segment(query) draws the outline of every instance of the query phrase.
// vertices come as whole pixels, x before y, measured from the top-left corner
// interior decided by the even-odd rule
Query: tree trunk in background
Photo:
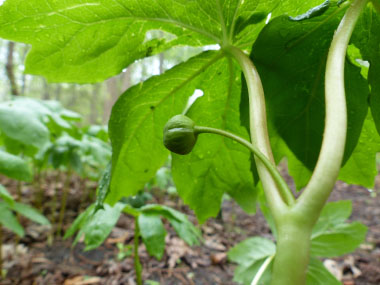
[[[107,93],[108,93],[106,98],[104,102],[103,123],[107,124],[114,104],[122,93],[131,86],[131,67],[128,67],[125,72],[117,76],[111,78],[106,81]]]
[[[71,96],[67,106],[69,108],[67,109],[72,109],[72,107],[76,104],[78,97],[79,94],[78,93],[77,85],[75,84],[71,84],[70,86],[70,90]]]
[[[13,57],[15,45],[15,43],[11,41],[8,44],[8,50],[6,68],[6,73],[8,77],[10,84],[11,94],[15,96],[19,95],[17,84],[14,73],[14,68]]]
[[[121,92],[125,92],[131,85],[132,83],[131,78],[132,72],[132,68],[131,66],[126,69],[126,71],[122,74],[121,79]]]
[[[26,76],[25,72],[23,72],[22,77],[21,96],[22,95],[24,95],[26,90]],[[25,44],[23,51],[23,52],[21,60],[22,63],[25,67],[25,61],[28,50],[29,50],[29,46]]]
[[[118,81],[116,76],[111,78],[110,78],[106,81],[106,85],[107,95],[105,99],[104,104],[103,123],[107,125],[110,116],[112,107],[114,103],[117,99],[119,94]]]
[[[46,80],[45,81],[45,77],[43,80],[43,84],[44,88],[42,99],[45,100],[50,100],[49,86]]]
[[[91,102],[90,103],[90,117],[89,115],[90,124],[97,124],[98,122],[98,110],[97,108],[99,97],[101,86],[101,84],[97,83],[99,84],[94,84],[92,87],[92,95],[90,98]]]
[[[56,84],[55,96],[55,100],[58,101],[60,101],[61,96],[62,86],[61,84]]]
[[[165,70],[164,69],[164,64],[165,56],[163,52],[159,54],[159,70],[160,74],[163,74]]]

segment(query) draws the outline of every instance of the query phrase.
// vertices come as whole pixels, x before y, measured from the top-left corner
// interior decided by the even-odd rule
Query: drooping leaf
[[[6,189],[3,185],[0,184],[0,196],[8,205],[12,207],[13,206],[15,201],[14,202],[14,198],[11,195]]]
[[[251,164],[250,160],[251,154],[249,150],[228,138],[212,134],[201,134],[198,138],[196,145],[190,154],[183,156],[173,154],[172,159],[173,171],[173,178],[179,194],[183,199],[195,212],[200,223],[212,216],[216,216],[220,208],[223,195],[226,192],[239,203],[246,212],[253,213],[256,208],[256,191],[250,170]],[[199,80],[197,88],[203,91],[203,95],[191,107],[187,114],[198,126],[205,126],[227,130],[247,139],[249,138],[247,131],[240,124],[239,110],[240,102],[240,72],[235,63],[228,59],[223,59],[211,66]]]
[[[234,277],[234,281],[238,282],[245,285],[250,285],[253,279],[265,261],[269,258],[274,255],[276,251],[276,247],[274,243],[267,239],[259,237],[254,237],[245,240],[242,242],[236,245],[228,251],[228,259],[239,264],[235,271]],[[266,270],[263,275],[260,279],[260,284],[268,284],[270,277],[272,269],[272,264],[269,264]]]
[[[64,238],[65,239],[73,235],[78,231],[79,231],[82,226],[87,219],[87,217],[93,213],[95,205],[93,204],[88,207],[87,207],[85,211],[80,214],[74,221],[69,228],[65,233]],[[76,242],[74,240],[73,245],[74,246],[75,246]]]
[[[311,257],[310,260],[306,277],[306,284],[309,285],[339,285],[341,284],[326,268],[321,261],[314,257]]]
[[[165,246],[165,241],[166,231],[162,223],[160,216],[153,214],[143,213],[139,215],[138,220],[140,232],[144,243],[146,246],[148,253],[153,256],[159,260],[162,258],[164,252]]]
[[[121,203],[117,203],[112,207],[107,204],[104,204],[104,209],[101,209],[95,212],[94,209],[95,205],[94,204],[87,208],[74,222],[65,235],[65,239],[72,235],[77,231],[78,231],[77,237],[74,239],[73,246],[77,243],[82,236],[84,236],[84,242],[86,245],[85,250],[91,250],[96,248],[100,246],[108,236],[117,222],[126,204]]]
[[[98,184],[97,190],[96,201],[95,206],[96,210],[103,209],[104,207],[103,205],[107,195],[109,191],[109,189],[111,178],[111,167],[112,165],[110,161],[107,166],[104,170]]]
[[[186,105],[188,99],[193,93],[196,88],[195,81],[207,68],[220,58],[220,52],[205,52],[174,68],[162,75],[150,79],[127,90],[118,100],[113,108],[109,124],[109,132],[113,150],[111,188],[107,200],[113,203],[117,201],[123,196],[129,196],[134,195],[143,188],[146,182],[155,175],[156,171],[163,165],[169,154],[162,142],[164,126],[168,119],[177,114],[181,113]]]
[[[167,219],[173,227],[181,239],[191,246],[195,244],[198,245],[201,238],[201,234],[199,230],[190,222],[187,216],[169,207],[161,205],[155,204],[150,204],[141,208],[141,212],[149,214],[158,214]]]
[[[2,201],[0,201],[0,224],[6,228],[17,234],[17,235],[21,237],[24,236],[24,230],[20,223],[18,221],[16,217],[9,208],[7,204],[6,204]]]
[[[251,57],[257,67],[262,79],[267,103],[267,107],[272,140],[277,144],[278,137],[285,141],[286,145],[295,156],[297,160],[293,161],[291,156],[288,157],[289,168],[300,167],[299,161],[311,171],[314,167],[319,154],[324,126],[325,105],[324,100],[324,76],[327,54],[333,34],[345,9],[336,7],[331,7],[320,16],[300,21],[293,21],[286,16],[279,17],[270,22],[263,30],[254,45]],[[344,160],[347,161],[356,146],[368,108],[367,100],[369,92],[368,85],[360,73],[360,69],[347,61],[345,67],[345,77],[348,114],[348,129]],[[279,159],[288,154],[284,147],[274,147],[275,156]],[[307,180],[303,179],[302,183],[296,180],[297,187],[302,187]]]
[[[44,216],[37,210],[28,205],[21,203],[15,202],[11,209],[19,213],[24,216],[30,220],[42,225],[50,225],[50,223],[48,219]]]
[[[5,175],[11,178],[18,180],[30,182],[32,179],[32,172],[30,167],[27,161],[18,156],[13,155],[2,150],[0,150],[0,173]]]

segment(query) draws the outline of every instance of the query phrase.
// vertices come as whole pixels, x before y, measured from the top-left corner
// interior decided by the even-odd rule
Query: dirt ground
[[[105,243],[98,249],[86,252],[81,251],[84,247],[82,243],[71,249],[71,240],[55,239],[49,242],[49,231],[44,227],[23,221],[26,231],[26,236],[19,240],[12,234],[4,230],[3,242],[4,266],[7,271],[7,278],[0,283],[6,285],[26,284],[69,285],[104,284],[108,285],[134,284],[133,258],[130,256],[118,261],[118,243],[133,244],[133,218],[123,215]],[[175,235],[174,231],[167,225],[166,253],[160,262],[148,256],[142,244],[139,249],[143,266],[143,280],[154,280],[163,285],[178,284],[190,284],[203,285],[220,284],[233,285],[233,272],[236,265],[228,262],[226,256],[227,251],[238,242],[255,235],[271,237],[270,230],[261,214],[250,216],[246,214],[231,199],[223,202],[222,219],[211,219],[201,226],[204,239],[203,245],[190,248]],[[342,276],[344,285],[359,285],[380,284],[380,180],[377,187],[372,193],[367,189],[338,182],[330,200],[349,199],[353,201],[353,213],[350,220],[358,220],[367,225],[369,230],[365,242],[355,253],[327,261]],[[83,195],[77,189],[84,184],[74,180],[71,184],[71,189],[66,217],[66,228],[86,205],[83,201]],[[177,199],[162,194],[156,196],[157,202],[174,207],[188,214],[191,220],[195,222],[193,213]],[[55,194],[48,182],[45,186],[45,206],[49,204]],[[28,185],[23,186],[24,199],[28,199]],[[4,182],[10,191],[15,185],[9,182]],[[49,218],[49,207],[44,207],[44,212]],[[94,191],[95,185],[90,185],[91,191]],[[63,185],[55,184],[59,188]],[[153,285],[158,283],[149,282]]]

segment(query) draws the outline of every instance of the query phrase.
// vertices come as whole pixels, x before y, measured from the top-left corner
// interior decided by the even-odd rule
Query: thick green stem
[[[304,285],[306,281],[306,274],[309,262],[310,243],[311,235],[311,227],[303,227],[302,223],[295,217],[290,214],[286,214],[283,218],[278,229],[278,235],[276,253],[273,272],[272,276],[271,285]]]
[[[142,285],[143,284],[142,279],[142,266],[139,257],[138,249],[139,247],[139,240],[140,232],[138,222],[138,217],[136,217],[135,220],[134,242],[134,264],[136,276],[136,280],[138,285]]]
[[[348,43],[357,21],[368,0],[356,0],[351,4],[341,22],[333,38],[328,55],[326,67],[325,80],[325,102],[326,106],[325,127],[321,149],[317,163],[312,176],[304,191],[298,200],[294,210],[307,216],[310,223],[314,224],[317,220],[321,211],[327,200],[334,186],[338,176],[343,158],[346,139],[347,123],[347,116],[344,81],[344,65]]]
[[[259,149],[249,142],[242,138],[236,135],[226,131],[214,128],[199,126],[195,126],[194,130],[196,134],[205,133],[209,133],[216,134],[232,139],[246,147],[260,160],[267,169],[270,174],[275,181],[281,192],[281,194],[284,199],[289,206],[294,204],[295,200],[293,195],[287,184],[277,169],[272,163]]]
[[[59,217],[57,232],[57,236],[61,236],[61,232],[62,230],[65,213],[67,201],[68,193],[69,195],[71,176],[71,170],[69,169],[67,173],[67,176],[64,184],[63,195],[61,203],[61,205]]]
[[[237,48],[232,46],[228,46],[223,49],[235,58],[239,64],[244,74],[248,89],[250,116],[250,131],[252,144],[264,154],[272,163],[274,165],[274,160],[269,140],[267,125],[266,110],[264,92],[258,72],[250,59],[244,52]],[[286,205],[275,181],[263,163],[255,156],[258,171],[264,190],[270,209],[276,222],[283,214],[287,209],[287,205]]]

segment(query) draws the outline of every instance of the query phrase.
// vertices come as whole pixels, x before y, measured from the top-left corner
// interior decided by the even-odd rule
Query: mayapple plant
[[[375,159],[380,147],[380,0],[320,1],[270,0],[155,0],[69,0],[65,1],[45,0],[7,0],[0,8],[0,37],[31,44],[32,48],[27,57],[25,72],[44,76],[49,82],[98,82],[117,74],[136,60],[155,55],[171,48],[183,46],[204,47],[204,51],[184,62],[127,90],[114,105],[109,124],[110,137],[113,149],[111,182],[106,201],[111,204],[119,201],[122,197],[135,195],[166,161],[169,153],[162,145],[164,125],[170,118],[183,112],[194,121],[194,136],[186,130],[187,118],[167,128],[165,144],[179,150],[180,155],[172,154],[172,173],[179,195],[195,212],[200,222],[217,215],[224,193],[230,195],[247,212],[254,213],[258,199],[262,209],[269,209],[268,219],[276,233],[276,243],[271,284],[305,284],[307,267],[313,264],[309,257],[312,237],[323,209],[337,179],[373,188],[377,172]],[[287,159],[289,171],[301,193],[295,196],[275,167],[283,158]],[[187,109],[188,98],[198,90],[204,95]],[[222,136],[200,134],[209,132]],[[182,134],[186,140],[181,144]]]

